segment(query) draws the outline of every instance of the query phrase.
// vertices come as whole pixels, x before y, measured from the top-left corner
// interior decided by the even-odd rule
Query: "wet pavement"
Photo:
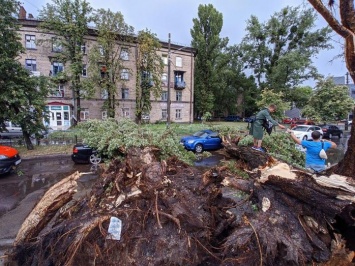
[[[98,176],[95,168],[88,164],[74,164],[69,155],[57,155],[44,158],[23,159],[16,172],[0,176],[0,265],[3,265],[5,257],[3,257],[6,249],[10,248],[22,223],[36,204],[44,194],[48,188],[62,179],[77,171],[83,173],[78,182],[78,190],[76,197],[89,192],[92,184]]]

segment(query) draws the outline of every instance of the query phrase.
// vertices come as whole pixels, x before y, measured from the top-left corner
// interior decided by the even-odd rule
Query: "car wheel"
[[[195,148],[195,152],[200,153],[204,152],[203,151],[203,147],[202,144],[197,144]]]
[[[99,164],[101,161],[101,157],[96,154],[92,154],[89,159],[90,161],[90,163],[95,164]]]
[[[333,138],[332,137],[332,134],[329,134],[329,139]]]
[[[309,138],[305,135],[303,138],[303,140],[307,140]]]
[[[339,138],[342,138],[343,137],[343,133],[340,133],[339,136]]]

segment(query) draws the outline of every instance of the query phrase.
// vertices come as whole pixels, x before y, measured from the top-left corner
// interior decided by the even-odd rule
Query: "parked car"
[[[14,148],[8,146],[4,146],[0,145],[0,174],[4,174],[9,172],[15,168],[15,167],[21,163],[21,159],[18,151]]]
[[[337,137],[342,138],[343,136],[343,132],[338,126],[334,125],[320,125],[321,128],[323,132],[323,136],[324,138],[328,138],[330,139],[334,136],[339,136]]]
[[[254,116],[246,117],[242,120],[245,122],[250,123],[255,120],[255,114]]]
[[[295,118],[285,117],[284,119],[283,117],[282,123],[285,124],[290,124],[294,123],[299,120],[299,118]]]
[[[91,147],[87,145],[83,144],[75,144],[73,148],[72,157],[71,155],[72,160],[76,163],[87,163],[98,164],[101,162],[101,158],[97,151],[95,150]]]
[[[297,125],[291,129],[294,134],[298,139],[305,140],[312,140],[311,133],[316,130],[319,131],[323,136],[323,132],[322,130],[319,126],[309,125]]]
[[[242,117],[241,117],[237,115],[228,115],[225,119],[225,121],[228,121],[239,122],[243,120]]]
[[[1,130],[0,128],[0,137],[3,138],[16,138],[21,137],[23,136],[22,129],[19,125],[16,124],[11,122],[12,121],[5,121],[5,130]]]
[[[189,136],[185,136],[181,138],[180,143],[181,144],[188,150],[194,151],[198,153],[200,153],[206,150],[216,150],[221,148],[222,146],[222,140],[217,132],[207,129],[206,130],[202,130],[195,133],[194,134]]]
[[[293,121],[290,126],[291,130],[294,127],[298,125],[315,125],[315,123],[313,121],[309,120],[296,120],[298,121]]]

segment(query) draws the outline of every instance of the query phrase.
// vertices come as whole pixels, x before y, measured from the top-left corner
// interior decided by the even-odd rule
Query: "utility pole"
[[[171,118],[170,107],[171,103],[170,98],[170,76],[171,68],[170,70],[171,64],[171,55],[170,46],[171,42],[170,37],[170,32],[168,35],[168,75],[167,79],[168,83],[167,94],[167,128],[169,128],[169,126]]]

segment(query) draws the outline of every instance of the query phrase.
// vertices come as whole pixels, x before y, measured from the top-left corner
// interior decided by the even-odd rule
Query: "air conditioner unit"
[[[31,71],[31,75],[29,76],[32,76],[39,77],[41,73],[39,72],[41,71]]]

